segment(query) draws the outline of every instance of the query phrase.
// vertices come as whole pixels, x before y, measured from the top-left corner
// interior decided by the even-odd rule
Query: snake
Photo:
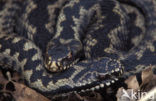
[[[92,91],[108,86],[116,81],[121,77],[127,76],[127,75],[139,72],[149,65],[155,66],[156,62],[156,50],[155,52],[156,44],[156,5],[156,1],[152,0],[75,0],[52,0],[54,1],[46,0],[9,0],[7,1],[0,1],[0,16],[0,64],[2,69],[12,69],[19,72],[30,87],[44,94],[54,96],[60,95],[72,92],[81,92]],[[134,14],[129,10],[127,5],[137,9],[143,17],[144,18],[138,17],[136,22],[134,19]],[[105,76],[102,78],[98,77],[101,75]],[[144,23],[141,26],[140,23]]]

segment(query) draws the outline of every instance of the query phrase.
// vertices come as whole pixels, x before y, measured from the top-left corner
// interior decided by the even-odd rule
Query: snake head
[[[56,43],[54,40],[52,45],[51,43],[48,47],[48,51],[47,49],[45,63],[47,69],[52,72],[59,72],[65,70],[70,67],[74,65],[74,64],[78,62],[80,54],[81,46],[82,48],[81,44],[78,44],[80,43],[73,41],[68,42],[70,43],[61,43],[57,41]]]

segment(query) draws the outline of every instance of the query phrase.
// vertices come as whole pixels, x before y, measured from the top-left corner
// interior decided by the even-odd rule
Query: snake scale
[[[0,1],[0,64],[3,69],[9,68],[18,71],[24,78],[27,84],[34,89],[42,93],[53,96],[74,91],[79,92],[83,92],[102,88],[106,85],[107,86],[116,81],[120,76],[124,77],[125,75],[138,72],[149,65],[156,66],[156,1],[152,0],[79,0],[8,0],[6,1]],[[101,79],[98,75],[104,75],[105,77]],[[129,8],[133,8],[132,12]]]

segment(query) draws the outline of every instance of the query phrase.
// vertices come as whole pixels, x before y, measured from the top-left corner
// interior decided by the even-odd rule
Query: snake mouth
[[[70,52],[67,56],[67,57],[61,59],[55,60],[51,58],[53,57],[49,56],[46,60],[46,63],[45,64],[47,69],[51,72],[60,72],[65,70],[69,68],[70,67],[71,67],[76,64],[79,60],[80,59],[75,59]]]

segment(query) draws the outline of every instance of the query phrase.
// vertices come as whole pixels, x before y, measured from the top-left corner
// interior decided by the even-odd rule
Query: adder
[[[74,91],[79,92],[83,92],[103,88],[105,85],[108,86],[116,81],[121,76],[123,77],[128,74],[135,73],[149,65],[156,66],[155,58],[156,53],[155,49],[156,45],[156,13],[156,1],[152,0],[89,0],[56,0],[52,1],[48,0],[9,0],[0,2],[0,60],[1,68],[5,69],[9,68],[20,72],[26,81],[27,84],[34,89],[42,93],[53,96],[65,93],[69,93]],[[132,19],[134,14],[127,8],[126,4],[138,10],[140,17],[136,18],[136,22]],[[99,79],[100,74],[107,76],[105,78]],[[139,20],[139,19],[144,22],[141,26]],[[52,71],[54,73],[49,73],[48,71]]]

